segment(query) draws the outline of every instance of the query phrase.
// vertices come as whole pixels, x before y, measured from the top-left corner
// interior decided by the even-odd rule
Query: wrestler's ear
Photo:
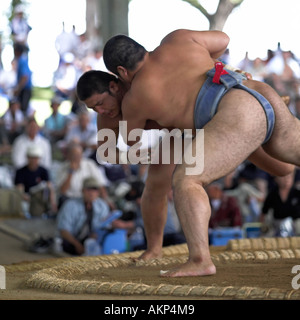
[[[119,76],[121,79],[126,80],[128,77],[128,73],[127,69],[121,66],[118,66],[117,69]]]
[[[109,89],[110,93],[115,94],[119,91],[119,87],[117,83],[114,81],[110,81],[109,84]]]

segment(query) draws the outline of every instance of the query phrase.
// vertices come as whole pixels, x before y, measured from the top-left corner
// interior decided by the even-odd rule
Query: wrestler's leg
[[[285,176],[289,174],[294,171],[295,167],[294,165],[284,162],[283,162],[272,157],[267,153],[264,151],[263,147],[259,147],[257,150],[248,157],[248,160],[262,170],[263,170],[274,176]]]
[[[174,140],[170,140],[166,136],[162,141],[151,153],[153,155],[148,170],[146,182],[141,201],[141,209],[144,223],[144,227],[147,241],[147,250],[138,258],[146,260],[159,257],[162,255],[162,249],[164,229],[167,217],[167,209],[168,204],[167,197],[168,193],[171,189],[172,181],[172,176],[175,168],[174,161]],[[170,160],[170,164],[163,164],[163,154],[162,150],[166,139],[169,143]],[[178,139],[181,143],[181,138]]]
[[[264,139],[266,131],[266,124],[264,112],[257,101],[244,92],[232,90],[224,96],[220,104],[218,113],[215,116],[204,128],[204,170],[199,176],[186,175],[186,170],[188,165],[184,163],[176,168],[173,178],[174,199],[178,216],[184,233],[186,238],[189,251],[189,260],[184,264],[162,275],[171,277],[186,276],[211,275],[215,273],[216,269],[210,257],[208,238],[208,224],[211,212],[209,200],[204,188],[209,183],[231,172],[253,152],[257,149]],[[197,135],[191,146],[195,149]],[[252,113],[246,110],[251,107]]]
[[[293,116],[281,97],[271,87],[264,83],[251,81],[247,82],[247,86],[252,87],[264,96],[272,104],[275,114],[275,125],[272,136],[268,142],[263,145],[263,149],[271,156],[281,161],[300,166],[300,120]]]
[[[144,223],[144,227],[147,240],[147,250],[142,254],[140,258],[145,260],[160,257],[162,253],[163,234],[167,216],[167,195],[171,188],[172,176],[175,166],[173,165],[150,164],[141,203],[141,209]]]

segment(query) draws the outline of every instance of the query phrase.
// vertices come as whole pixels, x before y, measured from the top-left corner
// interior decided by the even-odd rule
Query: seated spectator
[[[219,227],[236,227],[242,225],[242,218],[239,206],[235,198],[228,196],[224,193],[222,185],[218,182],[214,182],[209,185],[206,188],[207,193],[211,204],[211,217],[209,223],[209,227],[213,229]]]
[[[98,232],[101,227],[101,225],[108,216],[110,212],[107,203],[100,198],[99,190],[100,186],[99,181],[93,177],[87,177],[82,184],[82,197],[75,199],[68,199],[59,210],[57,218],[57,228],[63,241],[62,245],[64,251],[73,255],[78,255],[87,254],[85,247],[88,239],[95,239],[99,246],[99,242],[103,239],[98,239]],[[112,226],[115,224],[112,221]]]
[[[82,195],[82,188],[84,179],[92,175],[99,183],[100,187],[101,196],[110,203],[110,201],[108,198],[106,190],[106,178],[93,160],[83,157],[83,151],[81,145],[77,144],[69,144],[67,151],[67,158],[58,171],[57,175],[56,184],[59,195],[59,207],[65,199],[70,198],[80,198]]]
[[[43,130],[45,135],[49,140],[51,144],[53,144],[60,140],[64,138],[67,131],[67,117],[59,112],[59,108],[63,100],[59,97],[54,97],[51,101],[52,114],[46,119],[45,120]]]
[[[0,122],[0,156],[5,155],[9,155],[11,151],[11,144],[10,146],[6,131],[4,127],[3,122]],[[1,158],[1,163],[2,161],[2,156]]]
[[[42,154],[40,160],[40,165],[44,167],[48,170],[52,169],[51,168],[52,162],[52,149],[49,140],[44,137],[39,133],[40,129],[39,126],[34,118],[28,120],[25,128],[25,132],[16,138],[12,146],[12,162],[15,169],[23,168],[27,163],[27,150],[29,146],[34,145],[38,146],[42,149]]]
[[[23,113],[20,108],[20,103],[18,99],[14,97],[14,98],[10,99],[9,102],[9,107],[8,109],[1,118],[1,120],[3,123],[9,143],[12,144],[17,137],[21,134],[23,133],[26,122],[26,119]]]
[[[29,146],[26,153],[28,161],[25,166],[16,170],[15,179],[14,183],[15,183],[16,188],[20,191],[23,196],[24,201],[28,203],[29,209],[29,214],[33,216],[40,215],[44,213],[56,213],[56,197],[53,186],[50,180],[48,170],[40,165],[40,159],[42,155],[42,149],[37,146],[33,145]],[[39,206],[37,202],[41,202]]]
[[[258,190],[251,182],[256,178],[249,173],[245,170],[239,173],[237,185],[234,189],[224,191],[227,196],[235,197],[237,199],[239,207],[241,211],[243,221],[241,223],[252,222],[256,222],[260,214],[261,204],[264,200],[263,193]]]
[[[81,112],[78,116],[78,124],[72,126],[66,135],[64,139],[59,142],[60,147],[63,149],[71,143],[76,143],[81,145],[83,149],[83,156],[88,157],[92,155],[93,151],[97,149],[97,127],[91,122],[90,113],[88,112]]]
[[[137,250],[142,250],[146,249],[146,239],[144,235],[144,224],[141,211],[141,199],[144,187],[144,182],[137,180],[130,183],[131,188],[124,197],[124,203],[122,208],[123,214],[115,223],[116,227],[123,229],[126,229],[129,236],[129,243],[132,251]],[[174,205],[172,190],[168,195],[168,205],[167,218],[164,230],[163,242],[163,246],[166,246],[185,243],[186,241],[181,229]]]
[[[128,235],[130,239],[135,232],[137,227],[143,230],[143,223],[140,211],[140,203],[142,192],[144,187],[144,183],[140,181],[134,181],[130,183],[125,183],[117,188],[116,192],[120,194],[120,200],[119,207],[123,213],[121,217],[115,223],[115,227],[122,229],[126,229]],[[142,233],[142,241],[141,245],[145,243],[143,232]]]
[[[127,165],[105,163],[101,163],[100,166],[104,171],[107,178],[112,189],[115,189],[121,182],[126,181],[130,178],[129,166]]]
[[[261,195],[262,201],[265,199],[269,189],[273,187],[273,178],[270,174],[263,170],[259,168],[247,160],[239,166],[235,171],[225,177],[224,182],[224,186],[226,186],[226,190],[237,188],[239,182],[238,180],[241,175],[248,178],[247,179],[249,182],[251,179],[251,184],[259,191]]]
[[[286,176],[280,177],[275,177],[275,181],[276,185],[268,193],[263,205],[262,209],[261,222],[265,223],[269,219],[272,228],[275,236],[285,236],[281,231],[280,225],[287,219],[293,219],[294,221],[300,218],[300,191],[295,185],[295,172],[294,172]],[[272,210],[272,216],[269,215]],[[293,234],[289,234],[290,237]]]

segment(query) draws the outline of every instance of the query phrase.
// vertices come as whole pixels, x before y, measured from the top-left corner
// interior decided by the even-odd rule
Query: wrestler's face
[[[92,109],[99,114],[108,116],[109,118],[113,118],[117,117],[120,113],[121,109],[121,101],[111,92],[105,92],[100,94],[98,93],[93,94],[93,95],[84,101],[84,102],[88,108]]]

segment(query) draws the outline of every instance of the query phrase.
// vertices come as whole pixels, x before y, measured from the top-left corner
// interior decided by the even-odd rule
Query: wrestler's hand
[[[243,74],[247,77],[247,80],[252,80],[253,78],[252,79],[252,74],[242,70],[237,69],[236,72]]]
[[[228,64],[224,64],[224,68],[235,72],[240,73],[246,76],[247,80],[252,80],[252,74],[240,69],[234,67]]]

